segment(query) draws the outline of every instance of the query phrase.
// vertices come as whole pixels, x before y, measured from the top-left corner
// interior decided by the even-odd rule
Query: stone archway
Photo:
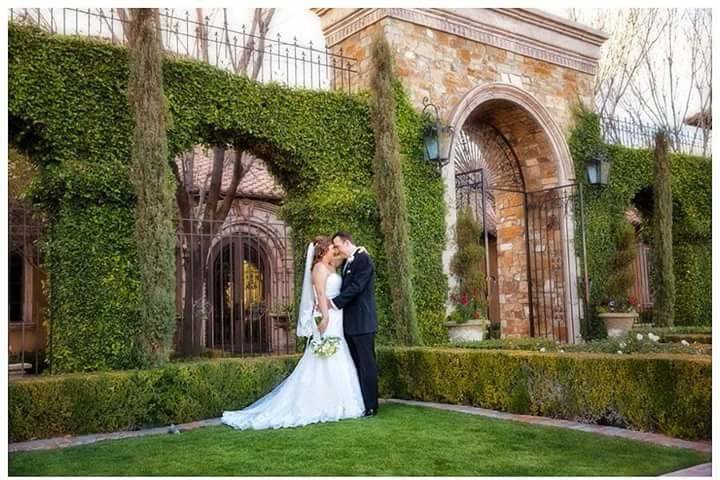
[[[469,130],[476,133],[488,130],[496,134],[508,151],[478,166],[490,174],[488,178],[501,178],[508,169],[502,162],[516,162],[520,180],[509,187],[502,185],[488,185],[498,189],[493,197],[494,207],[494,233],[496,244],[497,294],[502,337],[538,335],[538,314],[543,316],[546,328],[539,334],[572,342],[579,338],[579,317],[567,313],[579,311],[577,297],[574,234],[572,219],[559,222],[557,212],[529,221],[541,205],[556,198],[555,189],[575,183],[572,160],[562,132],[547,110],[527,92],[511,84],[492,83],[479,86],[470,91],[454,109],[449,122],[455,131],[451,151],[454,155],[442,174],[446,183],[446,201],[449,206],[447,217],[448,238],[453,238],[457,206],[460,200],[456,198],[456,174],[468,171],[467,160],[457,163],[458,144],[467,141]],[[443,255],[446,272],[455,247],[450,241]],[[533,276],[537,277],[539,285],[533,285]],[[543,276],[539,276],[538,257]]]

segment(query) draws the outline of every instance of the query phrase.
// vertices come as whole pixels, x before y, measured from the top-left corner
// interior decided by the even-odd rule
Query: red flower
[[[637,298],[633,296],[629,296],[628,299],[628,304],[629,304],[634,307],[637,306],[638,302]]]
[[[468,301],[468,297],[466,293],[463,293],[461,297],[460,302],[463,305],[467,305]]]

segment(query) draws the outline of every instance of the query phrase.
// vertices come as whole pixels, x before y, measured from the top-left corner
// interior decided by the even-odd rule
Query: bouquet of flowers
[[[320,357],[326,358],[331,356],[335,354],[339,348],[340,342],[340,338],[335,336],[329,336],[327,337],[322,337],[318,340],[313,338],[310,342],[310,346],[314,354]]]

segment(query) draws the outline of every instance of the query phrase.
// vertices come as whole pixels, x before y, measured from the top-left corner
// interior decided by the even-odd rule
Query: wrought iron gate
[[[581,184],[572,184],[563,186],[525,193],[526,236],[528,247],[528,268],[531,321],[531,335],[538,337],[545,337],[564,342],[574,343],[583,337],[582,321],[588,319],[585,309],[587,303],[588,283],[586,274],[584,217]]]
[[[483,230],[481,242],[485,245],[485,267],[488,280],[488,319],[497,320],[498,312],[493,312],[494,298],[499,297],[497,280],[499,267],[492,257],[493,239],[497,240],[498,223],[502,222],[495,209],[496,197],[501,194],[511,194],[522,199],[522,219],[528,300],[529,331],[531,336],[548,338],[562,342],[574,342],[580,340],[587,328],[588,317],[585,310],[588,296],[588,281],[586,273],[584,216],[581,185],[574,184],[537,191],[528,192],[519,186],[510,185],[506,188],[488,185],[488,176],[484,168],[457,173],[455,179],[457,208],[469,207]]]

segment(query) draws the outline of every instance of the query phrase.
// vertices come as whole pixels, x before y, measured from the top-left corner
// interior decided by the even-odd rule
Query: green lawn
[[[487,475],[510,476],[611,476],[615,475],[636,476],[656,475],[709,461],[709,455],[682,449],[675,449],[563,429],[529,425],[419,407],[384,405],[377,416],[298,428],[263,431],[236,431],[224,426],[202,428],[180,434],[101,442],[96,444],[49,451],[10,454],[9,475],[88,475],[99,476],[254,475],[260,476],[327,475],[401,476],[432,475],[480,476]]]

